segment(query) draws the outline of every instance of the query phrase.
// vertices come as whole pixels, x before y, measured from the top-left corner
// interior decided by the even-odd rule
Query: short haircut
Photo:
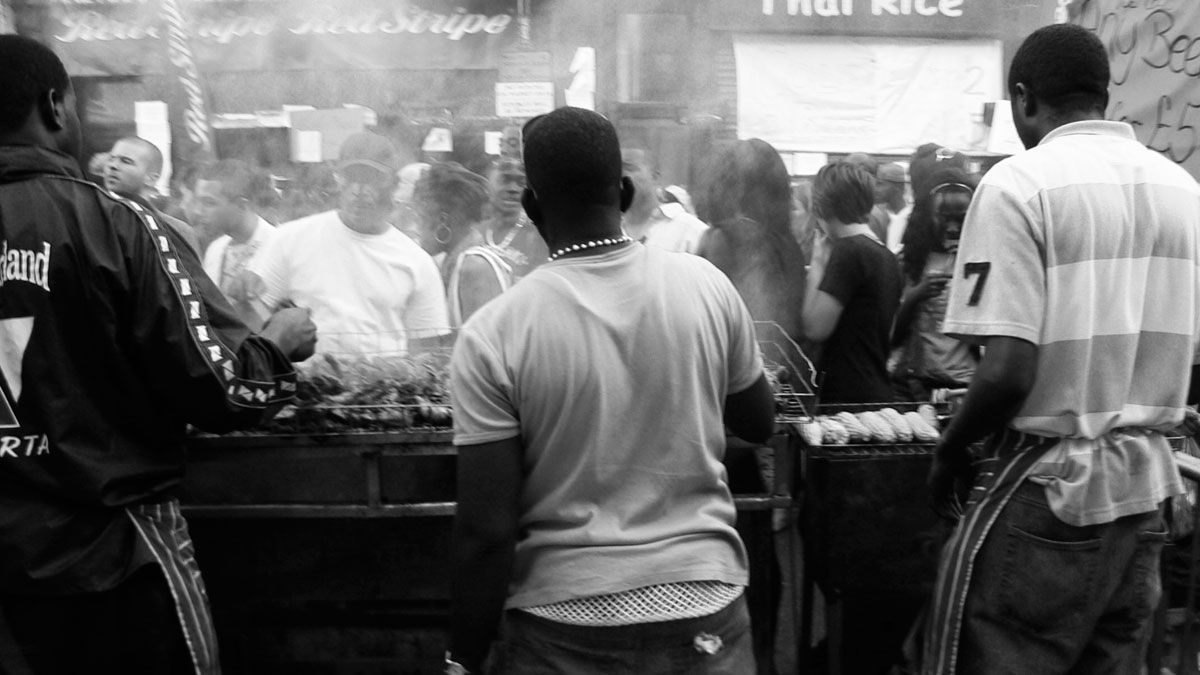
[[[114,144],[114,148],[117,143],[124,142],[134,143],[143,147],[149,151],[149,165],[147,168],[147,173],[157,174],[161,173],[163,167],[164,159],[162,152],[153,142],[137,136],[127,136],[119,139]]]
[[[749,218],[772,230],[787,231],[790,225],[791,189],[789,173],[779,153],[768,142],[756,138],[731,142],[714,155],[705,168],[697,196],[697,211],[702,220],[717,225],[742,217]]]
[[[1038,29],[1026,38],[1015,54],[1009,71],[1007,84],[1010,95],[1014,97],[1017,83],[1024,84],[1033,96],[1055,110],[1065,112],[1104,112],[1107,104],[1110,68],[1106,49],[1098,37],[1086,29],[1074,24],[1055,24]]]
[[[456,212],[462,214],[468,225],[481,220],[483,216],[483,208],[490,198],[490,192],[487,180],[456,162],[433,163],[416,182],[413,191],[412,202],[428,202],[444,212]]]
[[[246,199],[252,204],[259,204],[264,194],[269,188],[269,183],[265,174],[239,159],[224,159],[201,167],[194,177],[194,181],[219,181],[221,185],[221,194],[230,201],[242,198]]]
[[[608,206],[619,202],[622,165],[620,147],[615,129],[609,120],[596,112],[574,107],[563,107],[531,120],[525,125],[523,146],[527,183],[540,202],[559,206],[594,205]]]
[[[64,94],[71,81],[60,59],[46,46],[29,38],[13,34],[0,35],[0,83],[0,131],[6,132],[16,131],[26,122],[40,100],[52,89]]]
[[[824,220],[835,219],[844,224],[866,223],[874,204],[874,179],[862,166],[844,161],[837,161],[822,167],[815,176],[813,183],[812,209],[815,216]]]

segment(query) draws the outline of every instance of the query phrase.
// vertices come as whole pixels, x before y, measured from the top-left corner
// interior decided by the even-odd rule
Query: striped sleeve
[[[208,431],[219,432],[256,425],[295,397],[296,378],[294,367],[273,343],[250,332],[206,274],[196,253],[171,229],[138,204],[123,200],[112,216],[126,221],[125,257],[131,304],[130,330],[140,371],[155,393],[184,420]]]

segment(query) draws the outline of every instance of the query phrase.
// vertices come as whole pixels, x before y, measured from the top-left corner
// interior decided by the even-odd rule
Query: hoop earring
[[[451,240],[453,233],[451,229],[444,220],[443,220],[435,230],[434,235],[435,241],[440,244],[444,245],[448,244]]]

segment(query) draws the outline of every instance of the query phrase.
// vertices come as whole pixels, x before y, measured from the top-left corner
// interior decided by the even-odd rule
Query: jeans
[[[1139,673],[1149,637],[1149,622],[1161,596],[1159,559],[1167,534],[1161,510],[1126,517],[1101,525],[1075,527],[1062,522],[1051,512],[1042,486],[1026,480],[1000,514],[978,553],[965,608],[957,672],[967,675],[1036,674],[1126,675]]]
[[[488,671],[494,675],[592,674],[601,675],[755,675],[755,665],[747,605],[743,596],[715,614],[699,618],[615,627],[584,627],[553,622],[516,610],[508,610],[503,621],[502,639],[492,654],[493,667]],[[707,653],[696,647],[705,645],[716,648]]]

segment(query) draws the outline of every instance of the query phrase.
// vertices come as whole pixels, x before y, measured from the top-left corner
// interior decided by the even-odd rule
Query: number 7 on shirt
[[[977,276],[974,287],[967,301],[968,306],[976,306],[980,299],[990,270],[991,262],[971,262],[964,265],[964,278],[970,279],[973,276]]]

